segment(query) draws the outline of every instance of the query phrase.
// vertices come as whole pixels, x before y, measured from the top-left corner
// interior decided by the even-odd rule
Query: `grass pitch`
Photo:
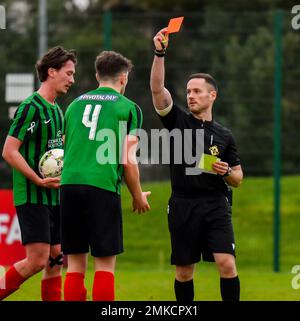
[[[294,276],[291,272],[292,266],[300,264],[300,217],[299,213],[300,203],[300,176],[284,177],[282,181],[281,224],[281,254],[280,265],[281,269],[279,273],[273,272],[273,182],[271,178],[246,178],[240,188],[234,191],[233,220],[236,241],[237,265],[241,283],[241,300],[300,300],[300,290],[293,290],[291,283]],[[131,213],[131,198],[125,187],[122,192],[124,220],[124,240],[125,252],[118,257],[116,273],[116,300],[174,300],[173,286],[174,278],[174,270],[169,264],[170,247],[168,230],[166,209],[170,191],[170,182],[159,183],[144,184],[143,190],[152,190],[150,200],[152,211],[146,214],[140,215]],[[195,300],[221,300],[219,286],[219,277],[214,264],[201,262],[197,267],[195,275]],[[22,285],[21,289],[5,300],[40,300],[40,273],[30,279]],[[93,278],[92,259],[89,265],[86,277],[86,286],[88,290],[88,299],[91,300],[91,289]]]

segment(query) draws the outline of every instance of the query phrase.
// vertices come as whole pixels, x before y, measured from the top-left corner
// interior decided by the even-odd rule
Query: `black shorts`
[[[121,200],[119,194],[88,185],[62,185],[60,194],[61,200],[61,216],[62,224],[61,228],[62,240],[62,250],[64,254],[73,254],[88,253],[90,248],[92,256],[99,257],[112,256],[123,252],[122,214],[121,209]]]
[[[37,242],[46,243],[53,245],[60,244],[60,211],[59,206],[55,206],[36,204],[24,204],[22,205],[16,206],[16,209],[20,227],[21,232],[22,244],[24,245]]]
[[[231,209],[227,197],[220,195],[217,196],[207,195],[200,198],[181,198],[172,196],[169,201],[168,212],[168,219],[172,250],[171,259],[171,264],[180,265],[187,265],[199,262],[201,258],[205,261],[214,262],[213,253],[228,253],[235,256],[235,247],[234,236],[231,217]]]

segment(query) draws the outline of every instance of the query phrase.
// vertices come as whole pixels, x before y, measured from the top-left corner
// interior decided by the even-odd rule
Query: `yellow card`
[[[215,156],[203,153],[200,160],[199,165],[198,163],[198,168],[204,170],[202,171],[213,174],[217,175],[216,174],[212,168],[212,164],[220,160],[220,159]]]

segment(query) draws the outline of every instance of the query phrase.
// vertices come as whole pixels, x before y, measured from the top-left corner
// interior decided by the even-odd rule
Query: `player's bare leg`
[[[17,290],[22,283],[27,279],[33,275],[44,269],[47,263],[49,256],[50,248],[49,244],[45,243],[33,243],[25,245],[26,254],[26,258],[14,264],[6,273],[4,277],[5,279],[5,288],[0,290],[0,301],[6,297]]]
[[[87,265],[88,255],[85,253],[81,254],[76,254],[68,255],[68,265],[67,272],[77,272],[85,274],[87,267]]]
[[[63,260],[63,256],[61,252],[61,247],[59,243],[58,245],[56,245],[50,246],[50,254],[49,259],[45,268],[43,271],[43,279],[59,276],[61,275]]]
[[[14,265],[16,270],[25,278],[28,278],[44,269],[47,264],[49,257],[50,252],[50,248],[49,244],[45,243],[33,243],[25,245],[26,254],[26,258],[18,262]]]

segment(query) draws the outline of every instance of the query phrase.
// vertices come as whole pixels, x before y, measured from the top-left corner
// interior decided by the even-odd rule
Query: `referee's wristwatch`
[[[232,172],[232,168],[228,166],[227,172],[223,175],[223,177],[227,177],[230,176]]]

